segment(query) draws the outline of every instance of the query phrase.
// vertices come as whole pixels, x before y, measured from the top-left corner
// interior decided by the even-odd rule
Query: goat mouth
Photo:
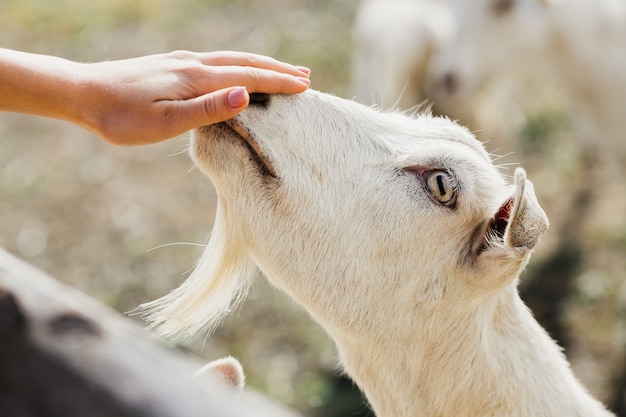
[[[237,118],[233,118],[221,123],[226,127],[230,129],[235,135],[241,139],[243,143],[249,151],[252,160],[256,163],[259,168],[260,172],[263,176],[268,176],[273,178],[277,178],[276,169],[263,153],[259,144],[254,138],[250,130],[243,125]]]
[[[511,196],[500,208],[496,214],[492,218],[489,223],[489,229],[491,234],[499,240],[503,240],[506,229],[511,219],[511,212],[515,203],[515,199]]]
[[[488,249],[490,245],[496,242],[503,243],[506,230],[511,219],[511,212],[515,203],[515,197],[510,197],[499,209],[498,211],[481,229],[480,237],[478,241],[480,243],[478,247],[475,247],[474,254],[479,255]]]

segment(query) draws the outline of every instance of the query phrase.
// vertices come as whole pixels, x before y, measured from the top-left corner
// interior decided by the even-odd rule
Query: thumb
[[[206,125],[221,122],[232,118],[246,108],[249,102],[249,95],[245,87],[231,87],[213,92],[200,97],[196,99],[198,106],[195,110],[198,111],[199,125]]]

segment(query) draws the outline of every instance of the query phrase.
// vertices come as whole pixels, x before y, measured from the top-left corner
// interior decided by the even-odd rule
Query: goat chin
[[[166,336],[178,338],[209,330],[245,295],[255,273],[260,270],[271,282],[304,306],[335,340],[346,371],[356,381],[379,417],[439,416],[562,417],[611,415],[577,382],[559,348],[534,319],[517,294],[518,276],[549,223],[522,168],[517,170],[511,185],[470,131],[448,120],[423,114],[413,117],[397,113],[382,113],[357,103],[310,90],[295,96],[261,96],[231,122],[199,128],[192,137],[191,152],[193,160],[215,185],[219,201],[213,234],[196,270],[180,288],[145,307],[154,326]]]

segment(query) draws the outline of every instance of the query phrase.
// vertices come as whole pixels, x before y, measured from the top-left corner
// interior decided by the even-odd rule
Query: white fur
[[[211,392],[215,393],[219,389],[218,394],[227,393],[242,393],[245,383],[245,376],[240,362],[232,356],[217,359],[206,364],[194,374],[194,377]]]
[[[152,305],[151,321],[167,335],[188,335],[211,327],[216,319],[227,313],[232,299],[248,286],[250,266],[255,265],[274,284],[302,304],[336,341],[346,372],[357,382],[379,417],[490,417],[587,417],[611,415],[578,383],[557,345],[536,322],[517,294],[518,275],[548,223],[522,170],[516,171],[514,184],[507,183],[479,142],[465,129],[448,120],[425,115],[414,118],[394,113],[383,114],[353,102],[312,91],[293,96],[272,96],[266,104],[254,104],[230,123],[201,128],[194,133],[191,150],[194,161],[213,181],[220,199],[213,238],[196,270],[182,288]],[[422,178],[433,169],[447,170],[455,179],[456,207],[441,206]],[[264,175],[241,135],[246,136],[275,169],[276,177]],[[500,233],[495,232],[493,216],[507,218],[500,221]]]
[[[440,106],[456,108],[459,103],[471,103],[477,93],[497,83],[499,89],[503,83],[516,90],[518,98],[531,92],[537,93],[537,88],[558,85],[575,101],[577,127],[591,143],[598,142],[610,153],[618,152],[626,156],[625,124],[623,114],[626,103],[626,1],[617,0],[451,0],[451,9],[457,23],[456,34],[448,39],[433,57],[428,73],[427,90],[431,98]],[[451,90],[446,88],[445,78],[454,79],[455,88]]]

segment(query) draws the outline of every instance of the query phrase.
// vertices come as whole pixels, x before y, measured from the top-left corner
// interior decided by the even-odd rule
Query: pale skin
[[[295,94],[305,91],[310,84],[308,68],[295,66],[261,55],[238,52],[212,52],[202,53],[179,51],[121,60],[92,63],[79,63],[56,57],[22,52],[0,48],[0,110],[54,118],[72,122],[94,133],[106,141],[116,145],[139,145],[159,142],[198,127],[230,119],[247,107],[250,93],[258,92],[272,94],[276,93]]]

